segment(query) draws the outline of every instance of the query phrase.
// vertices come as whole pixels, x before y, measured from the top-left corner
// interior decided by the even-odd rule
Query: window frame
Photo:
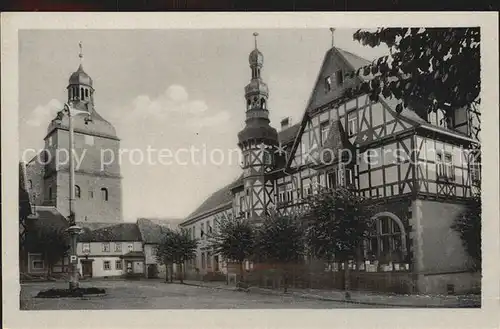
[[[442,150],[436,153],[436,177],[438,181],[455,181],[455,177],[453,155],[453,153]]]
[[[123,270],[123,264],[122,260],[115,260],[115,270]],[[118,266],[119,265],[121,266]]]
[[[107,188],[104,187],[100,189],[101,193],[101,200],[104,201],[109,201],[109,192]]]
[[[103,260],[103,270],[106,271],[110,271],[111,269],[111,262],[109,260],[105,260],[104,262]]]
[[[90,254],[91,250],[91,246],[90,243],[82,243],[82,252],[85,254]]]
[[[328,93],[332,91],[333,83],[332,78],[331,76],[327,76],[324,78],[325,88],[325,93]]]
[[[357,110],[353,110],[347,114],[347,131],[348,137],[350,137],[355,136],[358,132],[358,126],[359,124],[358,119],[358,115]]]
[[[115,242],[115,248],[114,248],[115,250],[113,251],[118,252],[122,252],[122,243],[118,242],[119,243]]]
[[[337,84],[337,86],[342,86],[344,82],[344,78],[343,71],[341,68],[340,70],[336,71],[335,76]]]
[[[320,123],[320,142],[321,146],[324,146],[328,138],[330,127],[330,121],[328,120],[326,120]]]
[[[102,252],[110,252],[111,248],[110,247],[110,243],[108,242],[103,242],[102,245]]]

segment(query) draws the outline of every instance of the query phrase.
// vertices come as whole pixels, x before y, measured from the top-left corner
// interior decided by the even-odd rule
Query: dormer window
[[[441,109],[437,109],[436,112],[431,111],[428,115],[428,122],[436,126],[444,128],[448,128],[449,126],[449,119],[446,115],[445,113],[446,112]]]
[[[327,76],[325,79],[325,92],[330,92],[332,89],[332,80],[330,76]]]

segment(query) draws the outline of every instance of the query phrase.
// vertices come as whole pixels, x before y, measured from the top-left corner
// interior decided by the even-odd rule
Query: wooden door
[[[83,277],[92,277],[92,262],[82,262],[82,273]]]

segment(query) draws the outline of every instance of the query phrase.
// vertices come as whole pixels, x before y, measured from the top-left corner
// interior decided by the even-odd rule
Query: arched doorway
[[[372,217],[375,225],[375,228],[369,238],[365,249],[366,253],[365,257],[369,260],[367,264],[367,271],[405,271],[409,270],[407,247],[407,233],[401,219],[392,213],[388,212],[381,212]]]

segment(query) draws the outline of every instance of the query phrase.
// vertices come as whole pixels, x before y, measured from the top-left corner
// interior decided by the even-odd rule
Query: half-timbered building
[[[285,213],[296,211],[304,206],[307,197],[325,188],[348,187],[375,205],[378,210],[372,219],[376,221],[376,232],[366,242],[361,262],[351,264],[352,268],[364,272],[380,272],[409,278],[414,286],[413,291],[426,292],[467,291],[477,284],[479,276],[470,270],[471,265],[458,234],[451,228],[454,218],[462,212],[468,199],[478,191],[480,180],[480,113],[477,105],[454,110],[442,109],[428,114],[426,109],[415,106],[401,107],[398,100],[381,97],[375,100],[367,94],[350,92],[363,82],[362,77],[349,74],[371,62],[334,46],[326,53],[300,123],[279,132],[270,124],[268,103],[269,89],[261,77],[264,56],[255,46],[249,57],[251,80],[245,88],[246,127],[238,134],[238,144],[243,155],[242,176],[230,186],[233,217],[245,217],[257,223],[273,208]],[[191,217],[181,225],[196,231],[203,222]],[[329,268],[338,269],[340,265],[334,264]],[[216,210],[222,205],[211,205]],[[228,211],[225,205],[220,211]]]

